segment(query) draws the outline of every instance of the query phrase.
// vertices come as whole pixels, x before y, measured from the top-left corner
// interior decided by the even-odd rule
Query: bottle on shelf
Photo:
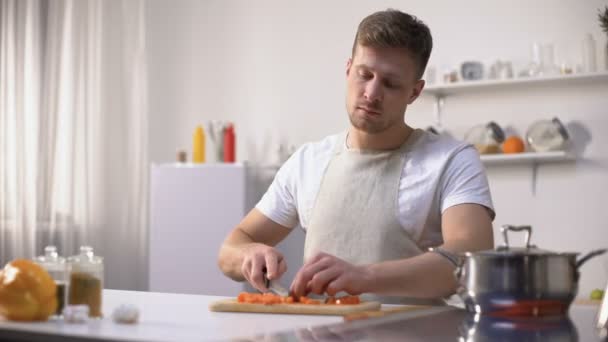
[[[235,163],[235,139],[234,127],[232,123],[231,123],[226,126],[224,133],[224,144],[223,148],[224,156],[224,162],[229,163]]]
[[[219,120],[211,120],[208,127],[208,131],[210,138],[210,140],[213,146],[214,153],[214,157],[216,162],[222,162],[224,158],[224,154],[223,150],[224,146],[224,133],[226,122]]]
[[[597,72],[596,53],[596,43],[594,39],[592,34],[587,34],[584,39],[582,46],[583,68],[583,72]]]
[[[202,126],[200,125],[196,127],[193,138],[193,163],[205,163],[205,134]]]

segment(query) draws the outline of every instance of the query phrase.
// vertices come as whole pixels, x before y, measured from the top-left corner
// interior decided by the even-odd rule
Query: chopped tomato
[[[280,304],[287,304],[296,303],[312,305],[319,305],[323,303],[319,300],[313,299],[303,296],[297,299],[291,296],[284,297],[269,293],[259,294],[261,293],[254,293],[242,292],[237,297],[237,301],[240,303],[263,304],[267,305]],[[341,297],[328,297],[323,304],[338,305],[342,305],[359,304],[360,302],[359,296],[345,296]]]
[[[322,303],[318,300],[311,299],[307,297],[303,296],[299,298],[299,302],[303,304],[306,304],[317,305]]]
[[[325,304],[360,304],[360,300],[359,296],[344,296],[342,297],[329,297],[325,300]]]

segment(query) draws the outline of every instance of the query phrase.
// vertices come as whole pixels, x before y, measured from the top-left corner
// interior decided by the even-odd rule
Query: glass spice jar
[[[56,293],[57,301],[57,308],[55,312],[55,316],[61,316],[66,300],[66,290],[68,287],[67,271],[65,258],[59,256],[55,246],[48,246],[44,248],[44,255],[38,256],[33,260],[43,267],[50,275],[54,280],[57,287]]]
[[[89,305],[89,317],[102,317],[101,307],[102,303],[102,296],[104,272],[103,257],[94,255],[92,246],[82,246],[80,249],[80,254],[72,256],[68,258],[68,267],[70,275],[70,283],[68,295],[68,305]]]
[[[502,128],[496,123],[490,120],[490,122],[472,127],[465,135],[465,141],[475,147],[480,154],[488,154],[499,153],[501,152],[500,145],[505,139],[505,134]]]
[[[561,121],[555,116],[552,120],[539,120],[533,123],[529,128],[526,134],[526,138],[528,143],[535,152],[543,152],[564,150],[570,139],[569,133]]]

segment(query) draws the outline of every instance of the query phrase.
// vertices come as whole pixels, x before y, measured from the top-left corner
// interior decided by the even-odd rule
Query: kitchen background
[[[434,0],[414,1],[323,1],[289,2],[270,0],[254,1],[170,1],[152,0],[147,2],[147,33],[149,92],[149,152],[152,163],[173,162],[178,149],[191,150],[192,134],[196,125],[215,120],[228,120],[235,123],[237,135],[237,160],[257,165],[270,165],[277,162],[276,152],[280,143],[298,145],[343,130],[348,123],[345,111],[345,68],[358,22],[371,12],[391,7],[414,14],[428,24],[434,37],[434,49],[428,66],[435,66],[439,79],[444,68],[457,68],[462,61],[477,60],[488,66],[498,60],[511,60],[516,74],[530,62],[533,43],[554,44],[556,63],[566,62],[574,67],[582,62],[582,43],[587,33],[592,34],[596,42],[598,68],[603,71],[606,36],[600,29],[596,13],[608,3],[600,0],[584,1],[577,0],[499,1],[470,0],[455,2]],[[576,161],[560,163],[487,166],[487,170],[497,214],[494,224],[496,244],[502,242],[498,228],[504,224],[530,224],[534,227],[533,243],[550,250],[583,252],[608,246],[608,82],[604,79],[593,82],[565,82],[478,89],[446,97],[442,118],[443,128],[459,139],[474,125],[494,120],[509,132],[524,135],[528,126],[536,120],[559,117],[572,135]],[[594,288],[603,288],[608,277],[608,256],[592,259],[583,268],[579,295],[586,296]],[[424,95],[406,112],[406,122],[420,128],[435,124],[433,96]],[[297,231],[288,238],[283,249],[295,263],[301,258],[301,232]],[[267,177],[258,182],[253,192],[260,194],[269,181]],[[298,265],[290,265],[291,275]]]

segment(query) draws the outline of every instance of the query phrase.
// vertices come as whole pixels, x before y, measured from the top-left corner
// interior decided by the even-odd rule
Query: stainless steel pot
[[[445,257],[456,266],[455,275],[459,284],[457,292],[464,302],[467,309],[471,312],[496,316],[539,316],[566,313],[578,291],[579,269],[582,264],[591,258],[605,253],[606,249],[595,250],[577,259],[579,253],[559,253],[542,250],[530,244],[532,230],[531,226],[514,226],[506,225],[501,228],[504,244],[496,249],[458,255],[439,248],[433,248],[429,250]],[[508,231],[526,231],[526,246],[522,248],[510,247],[508,240]]]

